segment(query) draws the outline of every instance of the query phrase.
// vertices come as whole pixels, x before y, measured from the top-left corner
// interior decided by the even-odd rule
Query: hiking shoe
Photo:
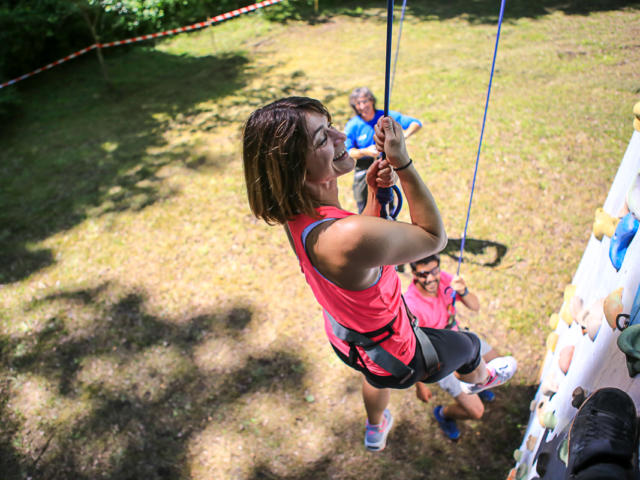
[[[435,407],[434,411],[434,415],[441,429],[450,440],[456,441],[460,436],[460,432],[454,419],[446,419],[442,413],[443,407],[440,405]]]
[[[484,390],[496,387],[507,382],[513,375],[517,368],[517,361],[511,356],[506,356],[502,357],[498,357],[490,361],[487,365],[490,376],[487,382],[482,384],[472,384],[464,382],[460,382],[462,391],[468,394],[477,394]]]
[[[365,435],[364,444],[367,449],[371,451],[380,451],[384,449],[386,445],[386,438],[393,424],[393,418],[388,409],[385,409],[383,413],[383,418],[380,425],[370,425],[367,420]]]
[[[569,430],[567,471],[570,479],[579,474],[579,478],[631,478],[631,474],[637,469],[634,457],[638,450],[636,412],[633,400],[622,390],[615,388],[602,388],[593,393],[582,405],[576,415]],[[607,472],[621,472],[622,476],[613,477],[600,475]]]
[[[484,403],[490,403],[494,401],[495,399],[495,395],[492,391],[488,390],[484,390],[477,394]]]

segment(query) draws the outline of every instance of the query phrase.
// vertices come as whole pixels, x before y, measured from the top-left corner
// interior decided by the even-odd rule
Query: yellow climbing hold
[[[612,238],[615,233],[615,230],[619,221],[619,219],[610,215],[601,208],[597,208],[595,214],[595,218],[593,226],[593,234],[598,240],[602,240],[604,234],[605,235]]]
[[[546,342],[546,346],[549,351],[554,352],[556,347],[559,336],[556,332],[551,332],[548,336]]]
[[[560,317],[557,313],[553,313],[549,318],[549,324],[550,328],[554,329],[554,331],[557,327],[559,322]]]
[[[633,112],[635,116],[633,124],[635,130],[640,131],[640,102],[639,102],[634,105]]]

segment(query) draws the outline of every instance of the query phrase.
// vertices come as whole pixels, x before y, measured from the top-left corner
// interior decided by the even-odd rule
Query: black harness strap
[[[370,373],[356,347],[363,348],[371,360],[400,380],[401,385],[414,375],[416,371],[382,348],[381,343],[391,337],[394,333],[392,326],[397,317],[383,327],[375,331],[361,333],[340,324],[329,312],[325,310],[326,315],[330,321],[333,333],[340,339],[348,343],[350,347],[349,360],[352,367],[356,366],[358,358],[366,371]],[[439,367],[439,357],[427,335],[418,327],[417,320],[408,308],[402,297],[407,312],[411,321],[414,333],[421,349],[427,373],[430,375],[433,370]],[[375,341],[371,338],[380,335],[387,332],[386,336]]]

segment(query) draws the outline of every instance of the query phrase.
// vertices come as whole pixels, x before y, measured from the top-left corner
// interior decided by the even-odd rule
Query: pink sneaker
[[[380,425],[370,425],[367,420],[364,444],[367,449],[371,451],[380,451],[384,449],[386,445],[386,438],[393,424],[393,418],[388,409],[385,409],[383,415],[382,421]]]
[[[460,382],[462,391],[468,394],[476,394],[482,391],[504,384],[513,376],[517,369],[517,362],[513,356],[506,356],[500,357],[494,359],[487,364],[487,368],[490,373],[490,378],[485,384],[472,384],[464,382]]]

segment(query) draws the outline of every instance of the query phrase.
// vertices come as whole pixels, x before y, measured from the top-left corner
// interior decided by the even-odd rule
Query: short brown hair
[[[331,117],[326,108],[317,100],[305,97],[288,97],[273,102],[255,111],[249,117],[243,129],[243,155],[244,171],[249,204],[253,214],[269,224],[283,224],[299,213],[316,216],[315,208],[319,205],[311,196],[305,193],[304,186],[306,174],[306,157],[312,146],[312,140],[304,113],[311,112],[322,114],[330,121]]]

